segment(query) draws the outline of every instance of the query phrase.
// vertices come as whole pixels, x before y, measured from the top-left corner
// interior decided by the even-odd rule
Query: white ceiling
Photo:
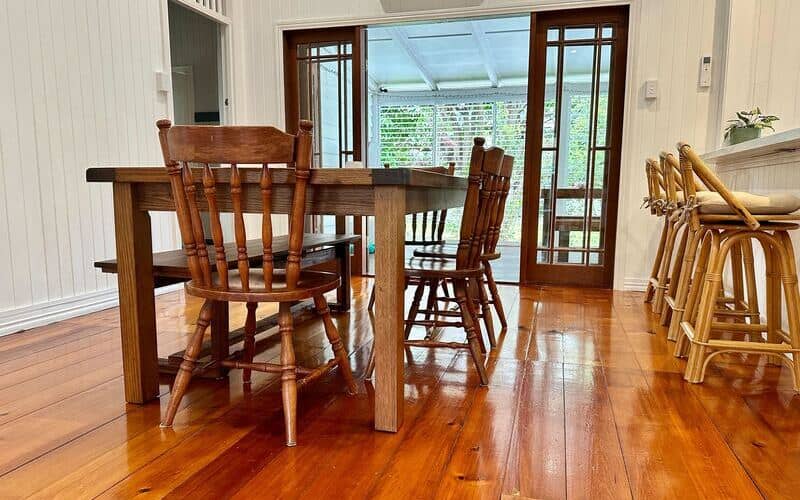
[[[527,85],[530,15],[512,17],[442,21],[430,21],[423,23],[368,27],[368,72],[371,88],[380,87],[390,90],[426,90],[456,88],[508,87]],[[565,74],[580,79],[580,75],[590,75],[594,50],[589,46],[568,47],[565,56]],[[548,57],[547,76],[555,74],[555,57]]]

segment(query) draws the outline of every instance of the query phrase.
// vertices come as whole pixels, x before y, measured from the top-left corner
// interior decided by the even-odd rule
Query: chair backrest
[[[680,163],[685,189],[684,195],[687,202],[695,197],[697,191],[694,181],[695,174],[710,190],[717,192],[728,205],[734,214],[740,217],[743,223],[752,229],[757,229],[760,225],[753,215],[702,160],[692,148],[686,143],[680,142],[678,146]],[[690,210],[690,223],[693,229],[699,228],[700,222],[697,210]]]
[[[499,187],[495,198],[495,202],[491,210],[487,235],[486,243],[484,247],[484,254],[494,254],[499,240],[500,232],[504,216],[506,202],[510,189],[514,158],[513,156],[505,155],[503,159],[497,182]]]
[[[648,185],[648,197],[646,201],[648,202],[651,214],[657,215],[661,214],[660,206],[661,202],[665,199],[661,191],[660,178],[660,168],[658,163],[655,159],[649,158],[645,162],[645,169]]]
[[[223,196],[228,191],[233,212],[237,265],[243,291],[249,291],[249,260],[242,202],[242,183],[238,164],[261,164],[259,187],[262,206],[263,281],[268,289],[272,286],[274,266],[273,261],[271,211],[272,180],[269,164],[285,164],[294,168],[295,182],[293,201],[289,215],[289,247],[285,273],[287,286],[295,288],[300,272],[300,263],[303,240],[306,188],[310,174],[312,138],[312,123],[301,119],[298,135],[289,134],[271,126],[172,126],[169,120],[159,120],[157,124],[163,157],[170,180],[183,243],[192,279],[196,286],[228,289],[229,280],[217,191],[218,185]],[[209,214],[211,235],[215,251],[215,261],[219,282],[213,283],[210,259],[200,213],[205,208]],[[202,178],[205,206],[198,202],[196,173]],[[211,164],[229,164],[229,167],[211,168]],[[202,170],[192,168],[189,164],[201,164]]]
[[[443,237],[447,215],[447,209],[412,214],[411,219],[411,229],[412,239],[406,241],[406,244],[423,245],[444,243]],[[435,167],[425,168],[425,170],[453,176],[455,172],[455,162],[450,162],[447,167]],[[418,219],[421,219],[421,224],[418,224]]]
[[[659,156],[671,167],[679,190],[684,190],[684,184],[682,170],[679,161],[672,152],[662,151]],[[710,189],[695,175],[693,178],[693,182],[695,191],[705,191]]]
[[[677,207],[678,201],[678,193],[682,188],[683,182],[678,183],[678,175],[668,160],[672,156],[664,155],[660,155],[659,160],[659,164],[666,188],[665,193],[667,204],[666,208],[668,211]]]
[[[484,148],[485,140],[477,136],[472,149],[468,177],[468,186],[463,213],[456,262],[458,268],[477,268],[480,264],[480,260],[486,241],[492,204],[500,189],[499,176],[503,162],[504,150],[497,147]]]

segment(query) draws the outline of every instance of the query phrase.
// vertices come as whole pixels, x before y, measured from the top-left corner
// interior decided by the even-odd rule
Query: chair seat
[[[450,259],[456,258],[457,246],[453,244],[445,244],[443,245],[429,245],[422,247],[415,248],[412,254],[416,257],[447,258]],[[485,253],[481,256],[481,260],[485,261],[496,260],[502,256],[498,251],[493,253]]]
[[[760,195],[744,192],[735,191],[731,193],[754,215],[777,215],[790,214],[800,209],[800,197],[787,193]],[[710,191],[698,191],[695,198],[698,205],[698,212],[702,214],[733,214],[733,211],[719,193]]]
[[[216,272],[213,277],[215,284],[211,286],[198,286],[192,281],[186,282],[185,289],[188,294],[212,300],[239,302],[289,302],[311,298],[335,289],[340,286],[340,277],[337,273],[305,270],[301,271],[297,286],[291,289],[286,286],[284,270],[276,270],[273,274],[273,286],[269,289],[265,288],[263,272],[260,268],[251,268],[249,272],[249,291],[243,291],[241,277],[238,271],[231,270],[228,274],[229,284],[228,289],[223,289],[219,284],[219,279]]]
[[[476,268],[458,268],[456,264],[456,259],[450,258],[422,257],[413,256],[406,260],[405,273],[407,277],[424,277],[428,278],[435,277],[467,278],[472,277],[481,276],[484,269],[480,266]]]

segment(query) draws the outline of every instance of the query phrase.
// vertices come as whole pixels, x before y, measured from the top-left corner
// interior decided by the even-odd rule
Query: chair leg
[[[255,316],[258,305],[256,302],[248,302],[246,305],[247,311],[247,315],[244,328],[244,347],[242,356],[242,360],[247,363],[252,363],[254,357],[255,351],[256,316]],[[243,373],[242,376],[244,384],[251,384],[251,369],[243,369]]]
[[[741,242],[732,246],[730,253],[730,257],[732,284],[732,290],[734,302],[733,305],[733,309],[739,311],[744,310],[745,299],[744,292],[744,279]]]
[[[278,320],[281,339],[281,363],[282,367],[281,386],[285,425],[286,445],[291,447],[296,445],[296,424],[297,402],[296,362],[293,344],[293,319],[289,302],[280,303]]]
[[[661,266],[668,229],[670,222],[668,217],[664,217],[664,226],[662,230],[656,254],[650,276],[651,279],[657,279],[659,271]],[[653,301],[655,289],[651,281],[648,280],[647,288],[646,289],[644,302],[649,303]]]
[[[488,385],[488,378],[485,367],[483,355],[481,351],[472,310],[472,299],[468,294],[468,288],[465,280],[454,280],[455,297],[459,308],[466,333],[470,352],[480,377],[481,385]]]
[[[672,298],[674,303],[678,286],[680,281],[680,275],[682,268],[688,239],[689,229],[688,225],[682,224],[683,228],[683,232],[677,248],[677,252],[674,257],[671,263],[672,269],[667,290],[666,291],[666,296]],[[672,314],[672,308],[666,303],[662,305],[660,323],[663,327],[668,325]]]
[[[754,258],[751,240],[747,239],[742,242],[742,256],[745,276],[747,297],[747,311],[751,314],[750,319],[750,324],[760,324],[760,311],[759,307],[755,274]]]
[[[439,279],[433,279],[428,282],[428,296],[426,306],[425,320],[429,321],[432,313],[438,310],[438,297],[437,293],[439,286]],[[432,328],[427,326],[426,331],[426,340],[431,338],[430,332]],[[434,319],[438,319],[437,315],[434,314]]]
[[[373,286],[370,293],[369,301],[368,306],[368,310],[371,311],[374,309],[376,293],[375,287],[376,285],[373,279]]]
[[[506,330],[508,325],[502,302],[497,285],[493,276],[493,271],[490,262],[486,261],[484,264],[484,272],[491,296],[493,305],[501,324],[502,331]]]
[[[717,231],[710,231],[710,253],[708,269],[702,284],[701,298],[698,306],[693,338],[689,348],[689,353],[684,375],[684,379],[692,383],[703,383],[704,376],[709,349],[706,345],[711,333],[711,325],[714,319],[717,301],[721,287],[723,266],[727,256],[724,251],[720,251],[720,239]]]
[[[200,351],[204,334],[210,323],[212,315],[212,301],[206,300],[203,304],[200,311],[195,330],[189,341],[177,374],[174,381],[165,417],[159,426],[164,427],[171,427],[176,413],[180,403],[186,391],[195,367],[197,357]]]
[[[418,313],[422,296],[426,283],[425,281],[422,281],[416,285],[414,297],[411,305],[405,325],[404,338],[408,339],[412,330],[414,322]]]
[[[709,258],[711,250],[711,237],[702,236],[702,238],[698,238],[700,246],[699,254],[697,258],[697,262],[695,266],[686,298],[683,302],[683,308],[681,314],[673,317],[673,321],[687,321],[695,325],[695,318],[704,283],[705,275],[708,268]],[[679,323],[678,326],[675,340],[674,357],[682,357],[686,354],[685,335]]]
[[[655,295],[651,305],[653,312],[660,315],[664,304],[664,297],[667,285],[670,264],[672,261],[672,257],[675,241],[677,223],[670,221],[667,234],[663,256],[660,265],[658,276],[658,283],[655,291]]]
[[[794,251],[791,239],[786,231],[776,231],[775,236],[780,244],[777,252],[781,258],[781,279],[784,290],[789,328],[790,345],[795,349],[800,348],[800,289],[798,289],[798,282]],[[793,387],[795,392],[800,392],[800,360],[798,355],[792,355],[792,361]]]
[[[326,335],[333,349],[341,375],[344,379],[350,394],[357,394],[357,387],[354,379],[352,373],[347,352],[343,345],[337,329],[332,320],[327,302],[323,295],[314,297],[315,306],[318,313],[322,317]]]
[[[702,231],[693,231],[687,227],[687,231],[690,231],[688,237],[677,288],[676,288],[674,300],[675,306],[671,314],[667,339],[675,342],[679,336],[681,322],[688,295],[691,276],[694,268],[694,262],[696,257],[697,249],[702,238]]]
[[[492,314],[489,302],[488,294],[484,285],[482,275],[481,277],[472,279],[475,281],[478,291],[483,319],[486,327],[490,345],[493,349],[497,345]]]

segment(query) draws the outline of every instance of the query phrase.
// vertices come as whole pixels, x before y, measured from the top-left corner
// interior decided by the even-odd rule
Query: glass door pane
[[[314,124],[313,166],[319,168],[341,168],[353,159],[353,137],[352,46],[350,42],[335,41],[303,43],[297,45],[297,66],[299,89],[299,105],[300,119],[310,119]],[[308,232],[337,233],[336,216],[311,216]]]
[[[534,248],[526,249],[529,265],[527,281],[610,286],[617,199],[622,103],[624,79],[627,9],[590,9],[585,11],[539,14],[534,17],[536,23],[532,46],[533,67],[539,71],[534,84],[538,89],[533,118],[541,125],[535,129],[540,136],[533,139],[532,153],[539,159],[536,201],[532,204],[537,212],[532,218],[535,228]]]

